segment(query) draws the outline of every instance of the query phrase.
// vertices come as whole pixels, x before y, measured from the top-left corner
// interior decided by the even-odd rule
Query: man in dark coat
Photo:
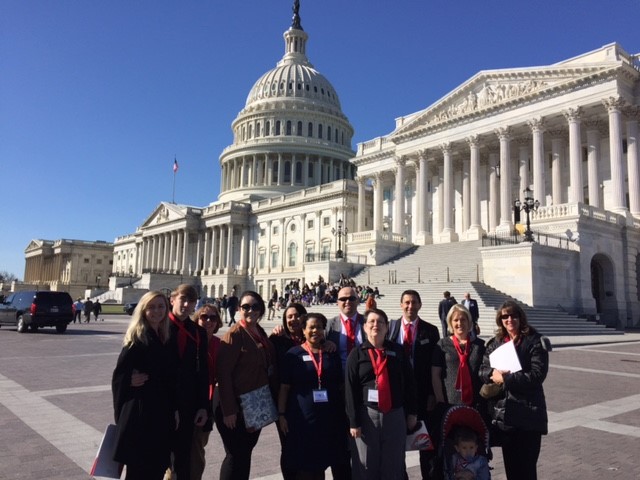
[[[452,306],[457,303],[455,299],[451,295],[449,291],[445,291],[443,294],[444,298],[440,301],[438,309],[439,317],[441,322],[442,330],[442,336],[445,337],[449,335],[448,331],[446,318],[449,311]]]
[[[439,427],[438,422],[433,414],[436,405],[432,382],[431,367],[433,350],[440,338],[437,327],[420,318],[418,313],[422,306],[420,294],[414,290],[407,290],[402,293],[400,306],[403,314],[399,319],[390,321],[388,339],[393,342],[403,345],[409,356],[415,380],[418,405],[418,420],[425,421],[430,432],[435,432]],[[422,479],[436,478],[434,470],[435,452],[420,451],[420,464]]]
[[[476,300],[471,298],[470,293],[466,292],[464,295],[464,299],[461,304],[471,313],[472,319],[474,326],[474,330],[477,334],[481,333],[478,325],[479,313],[479,309],[478,304]]]

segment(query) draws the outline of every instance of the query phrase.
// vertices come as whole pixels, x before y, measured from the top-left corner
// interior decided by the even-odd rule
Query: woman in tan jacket
[[[250,392],[266,385],[270,386],[272,393],[276,394],[277,380],[275,368],[276,362],[276,353],[265,332],[257,323],[266,310],[264,301],[258,293],[246,290],[240,297],[240,321],[232,327],[223,338],[219,350],[216,368],[220,398],[220,404],[215,413],[217,427],[222,439],[226,455],[222,463],[219,478],[223,480],[249,479],[252,451],[257,443],[261,430],[250,431],[246,428],[239,401],[240,395]]]

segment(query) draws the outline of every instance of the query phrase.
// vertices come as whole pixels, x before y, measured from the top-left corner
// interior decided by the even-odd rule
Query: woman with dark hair
[[[350,425],[350,434],[353,439],[352,448],[352,470],[354,480],[385,480],[402,479],[405,475],[404,466],[406,433],[415,427],[417,420],[417,405],[413,375],[409,359],[405,354],[403,346],[385,339],[388,332],[388,318],[383,310],[373,309],[366,313],[364,328],[366,340],[349,354],[346,365],[345,387],[346,409]]]
[[[549,358],[545,340],[533,327],[528,324],[525,312],[516,302],[507,301],[497,310],[496,321],[497,328],[495,337],[489,340],[480,372],[480,377],[485,384],[493,384],[501,387],[497,397],[490,402],[493,407],[490,411],[492,422],[499,437],[495,443],[501,444],[506,475],[508,480],[537,480],[537,463],[541,446],[541,436],[547,433],[547,416],[545,396],[542,385],[548,372]],[[509,342],[513,342],[522,370],[515,372],[491,368],[489,355],[501,346]]]
[[[240,321],[230,328],[221,341],[216,366],[220,404],[215,413],[216,425],[222,439],[226,455],[222,463],[219,478],[223,480],[241,480],[249,478],[250,472],[252,451],[257,443],[261,430],[250,431],[246,428],[239,401],[240,395],[251,392],[268,384],[274,394],[277,388],[276,367],[276,352],[259,323],[266,310],[262,297],[254,291],[245,291],[239,298]]]
[[[169,302],[162,292],[152,291],[143,295],[133,313],[131,321],[123,340],[123,347],[112,376],[112,389],[117,433],[114,460],[126,465],[126,479],[161,480],[170,464],[171,440],[178,420],[176,400],[176,384],[171,355],[167,345],[169,337]]]
[[[324,349],[324,332],[328,321],[324,315],[317,313],[310,313],[301,317],[301,325],[305,340],[302,344],[291,348],[287,353],[282,363],[280,388],[278,400],[279,426],[285,437],[283,448],[282,464],[289,475],[301,480],[323,479],[325,468],[348,465],[349,460],[346,435],[344,429],[346,422],[344,402],[342,363],[339,355],[334,349],[331,354]]]

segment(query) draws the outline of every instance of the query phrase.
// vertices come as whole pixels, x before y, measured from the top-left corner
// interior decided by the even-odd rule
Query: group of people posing
[[[359,294],[351,285],[340,289],[337,296],[338,315],[329,319],[318,313],[308,312],[301,303],[290,304],[284,311],[282,321],[269,336],[259,324],[267,309],[261,295],[250,290],[239,295],[239,320],[219,339],[215,334],[221,325],[220,311],[214,304],[205,304],[193,313],[198,294],[191,285],[179,285],[168,300],[161,292],[149,292],[141,299],[133,315],[113,377],[113,394],[118,437],[115,459],[127,466],[127,479],[161,479],[170,466],[179,480],[202,477],[209,434],[215,423],[225,451],[219,479],[249,479],[252,453],[262,430],[247,426],[244,397],[260,389],[268,389],[277,408],[277,428],[282,447],[280,460],[283,479],[323,479],[325,470],[330,468],[334,479],[406,479],[405,444],[406,435],[424,422],[437,446],[446,443],[438,434],[442,415],[450,405],[464,405],[474,409],[495,426],[492,444],[502,446],[507,479],[534,480],[542,436],[548,430],[543,385],[548,370],[548,354],[540,335],[528,324],[525,313],[516,302],[506,302],[497,311],[495,336],[486,343],[476,335],[471,314],[463,304],[452,305],[447,314],[447,334],[441,339],[438,328],[420,318],[421,300],[418,291],[406,290],[400,297],[401,318],[390,320],[385,312],[374,307],[362,314],[358,313]],[[441,448],[420,451],[420,470],[423,479],[488,479],[489,473],[481,437],[471,428],[460,427],[452,433],[450,454]],[[523,369],[517,372],[502,371],[490,367],[489,353],[512,341]]]

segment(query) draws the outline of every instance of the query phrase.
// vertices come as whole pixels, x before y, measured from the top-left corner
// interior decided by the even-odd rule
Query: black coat
[[[418,318],[416,338],[414,342],[412,368],[416,389],[418,405],[418,418],[422,420],[427,420],[427,401],[428,397],[433,395],[432,374],[431,368],[433,351],[440,338],[438,327]],[[390,321],[388,339],[397,344],[402,324],[402,318]]]
[[[172,367],[171,355],[166,345],[162,344],[156,334],[152,331],[149,335],[149,344],[135,343],[122,349],[112,379],[112,389],[115,419],[117,426],[117,438],[114,459],[122,463],[143,465],[157,462],[162,466],[169,466],[172,433],[175,428],[176,390],[175,371]],[[140,387],[131,387],[131,377],[133,370],[148,374],[148,380]]]
[[[549,356],[541,335],[534,331],[516,344],[516,350],[522,369],[518,372],[504,375],[503,393],[496,401],[490,402],[490,414],[493,424],[501,430],[506,431],[517,429],[528,431],[534,431],[546,434],[548,430],[548,421],[544,391],[542,385],[548,372],[549,362]],[[504,339],[495,337],[488,341],[480,373],[483,383],[491,383],[490,377],[493,370],[490,365],[489,356],[493,351],[504,343]]]

